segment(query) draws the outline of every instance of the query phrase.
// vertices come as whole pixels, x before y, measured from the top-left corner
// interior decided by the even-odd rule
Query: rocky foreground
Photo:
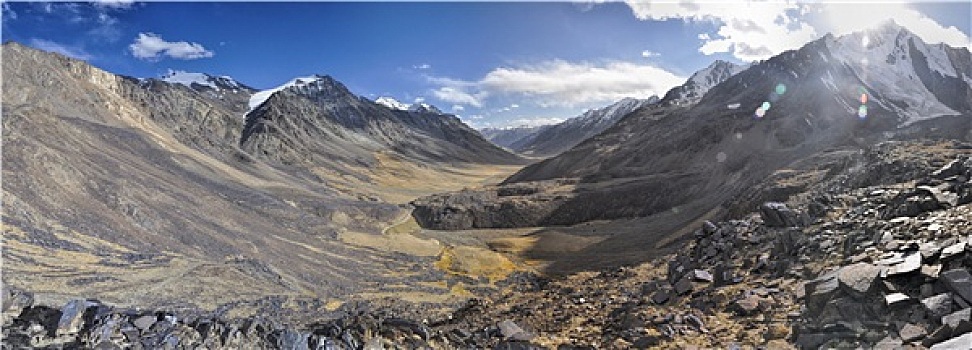
[[[291,324],[268,318],[230,319],[212,314],[114,308],[93,300],[77,300],[58,306],[35,305],[30,293],[6,290],[3,302],[4,348],[198,348],[372,349],[399,348],[601,349],[606,348],[791,348],[970,349],[972,345],[972,194],[972,146],[896,143],[879,145],[857,155],[854,163],[797,187],[792,178],[777,183],[801,189],[785,202],[765,202],[753,213],[734,220],[702,223],[692,240],[676,255],[637,266],[552,279],[521,273],[508,279],[506,291],[486,299],[474,299],[449,313],[428,315],[399,308],[365,307],[347,310],[339,317]]]

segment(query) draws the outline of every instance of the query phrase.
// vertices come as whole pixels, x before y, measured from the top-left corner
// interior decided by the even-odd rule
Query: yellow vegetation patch
[[[439,260],[435,263],[437,268],[448,273],[473,277],[486,277],[492,282],[504,279],[511,273],[518,270],[518,266],[504,255],[490,250],[476,247],[466,246],[450,248],[444,249]]]

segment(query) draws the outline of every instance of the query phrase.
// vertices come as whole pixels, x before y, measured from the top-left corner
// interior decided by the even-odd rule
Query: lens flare
[[[757,108],[755,112],[755,116],[758,118],[761,118],[765,116],[766,110],[760,107],[761,108]]]
[[[868,99],[868,98],[867,94],[861,94],[860,99],[861,104],[866,104]]]
[[[726,161],[727,159],[727,154],[723,152],[718,152],[717,156],[716,154],[717,162],[722,163]]]
[[[862,118],[866,118],[867,114],[867,107],[864,105],[863,105],[859,107],[858,112],[858,117],[864,119]]]
[[[766,111],[768,111],[769,110],[771,106],[770,102],[766,101],[764,101],[761,106],[760,108]]]
[[[783,95],[786,91],[786,87],[784,84],[780,83],[775,87],[775,91],[777,95]]]

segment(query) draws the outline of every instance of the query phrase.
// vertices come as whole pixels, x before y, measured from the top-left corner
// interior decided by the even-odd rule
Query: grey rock
[[[919,340],[923,338],[927,335],[925,328],[919,325],[909,323],[903,326],[899,332],[900,337],[903,342],[907,343]]]
[[[972,332],[970,332],[953,338],[943,342],[931,346],[930,350],[969,350],[972,346]]]
[[[922,264],[921,254],[918,252],[909,252],[903,256],[904,261],[900,263],[889,268],[887,275],[892,276],[901,275],[913,272],[918,270],[921,268]]]
[[[955,159],[947,164],[941,168],[931,173],[931,177],[941,180],[954,176],[966,174],[968,173],[969,169],[966,168],[964,159]]]
[[[681,279],[673,286],[676,294],[679,295],[683,295],[693,290],[693,286],[691,280],[688,275]]]
[[[956,256],[964,252],[966,245],[966,241],[961,241],[959,242],[944,248],[941,252],[940,258],[944,260],[944,259],[948,259],[954,256]]]
[[[806,304],[810,308],[819,310],[830,300],[834,298],[839,292],[839,283],[836,272],[832,272],[823,275],[815,279],[804,284]]]
[[[843,291],[856,298],[863,298],[868,294],[874,291],[882,268],[866,263],[857,263],[857,264],[846,266],[840,269],[838,275],[838,280]]]
[[[495,350],[544,350],[547,348],[525,341],[517,341],[502,341],[492,348]]]
[[[523,329],[511,320],[504,320],[497,325],[500,331],[504,338],[519,341],[529,341],[533,339],[534,335],[530,333]]]
[[[752,315],[759,311],[761,298],[755,295],[751,295],[739,300],[738,300],[732,304],[733,311],[741,315]]]
[[[309,334],[290,329],[283,331],[278,340],[277,345],[279,349],[286,350],[308,350],[308,342]]]
[[[157,317],[153,315],[145,315],[147,316],[142,316],[134,320],[133,323],[137,328],[143,331],[148,330],[151,326],[155,324],[157,320]]]
[[[966,308],[941,317],[941,323],[951,328],[954,333],[962,333],[972,331],[972,309]]]
[[[713,282],[714,278],[712,274],[705,270],[695,269],[690,272],[690,276],[694,281],[705,282]]]
[[[932,279],[936,279],[939,277],[942,267],[939,263],[934,265],[923,265],[921,268],[921,274],[926,277]]]
[[[954,269],[941,273],[940,279],[951,291],[960,296],[968,302],[972,304],[972,275],[965,269]]]
[[[921,301],[930,317],[937,319],[952,312],[952,293],[944,293],[923,299]]]
[[[949,192],[944,192],[937,188],[928,186],[918,186],[915,191],[919,193],[924,193],[927,195],[929,195],[937,201],[939,205],[943,207],[948,208],[954,207],[958,205],[958,197],[956,194]]]
[[[930,347],[935,344],[946,340],[950,338],[952,334],[950,327],[942,325],[929,334],[927,336],[921,343],[926,347]]]
[[[806,225],[806,220],[802,214],[787,207],[785,204],[777,202],[765,202],[760,207],[760,215],[766,225],[770,227],[798,227]]]
[[[653,302],[660,305],[663,304],[668,301],[671,296],[670,293],[671,292],[667,289],[663,288],[655,292],[651,297]]]
[[[702,227],[702,231],[706,236],[711,235],[717,232],[718,231],[718,227],[710,221],[707,220],[703,222]]]
[[[72,335],[80,331],[83,324],[83,320],[84,312],[87,307],[87,302],[82,299],[77,299],[68,302],[61,310],[61,316],[58,322],[56,333],[58,335]]]

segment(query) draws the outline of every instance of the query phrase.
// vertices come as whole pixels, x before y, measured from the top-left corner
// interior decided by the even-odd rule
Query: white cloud
[[[435,97],[445,102],[482,107],[485,98],[500,95],[510,96],[516,98],[528,98],[541,107],[574,107],[613,102],[626,97],[644,98],[654,95],[661,95],[669,89],[684,82],[685,78],[655,66],[616,61],[602,64],[583,62],[576,63],[559,60],[552,60],[533,65],[525,65],[514,68],[504,67],[494,69],[478,80],[466,81],[441,77],[429,77],[429,82],[441,86],[431,91]],[[497,112],[509,111],[521,105],[515,104],[497,110]]]
[[[954,26],[944,26],[927,16],[903,3],[829,3],[817,6],[815,10],[823,16],[823,24],[829,31],[838,36],[875,27],[891,18],[900,25],[908,29],[929,43],[943,43],[956,47],[970,47],[970,37]]]
[[[431,65],[427,63],[422,63],[424,64],[414,65],[413,68],[415,69],[422,70],[426,70],[431,69]]]
[[[413,103],[423,103],[426,99],[423,97],[417,97],[413,99]]]
[[[585,62],[577,63],[555,60],[535,65],[516,68],[497,68],[490,72],[477,83],[481,88],[495,93],[519,95],[530,97],[542,106],[547,105],[573,107],[586,104],[612,102],[625,97],[644,97],[662,94],[669,89],[684,82],[685,78],[660,68],[650,65],[641,65],[625,62],[612,62],[601,65]]]
[[[2,6],[2,16],[4,20],[8,20],[17,19],[17,13],[10,8],[9,4],[5,1],[0,6]]]
[[[451,107],[453,112],[460,112],[465,111],[465,107],[457,104],[458,105],[454,105]]]
[[[84,48],[65,45],[51,41],[42,39],[33,38],[29,42],[29,46],[46,51],[53,52],[77,59],[86,61],[92,59],[94,56],[82,49]]]
[[[641,53],[642,57],[647,58],[659,57],[661,54],[657,52],[654,52],[649,50],[645,50]]]
[[[557,124],[562,122],[565,120],[561,118],[551,117],[535,117],[533,118],[524,118],[514,119],[507,121],[506,126],[514,127],[519,126],[525,126],[529,127],[547,125]]]
[[[930,43],[943,42],[954,47],[971,47],[969,36],[954,26],[944,26],[901,1],[861,1],[854,3],[833,1],[815,2],[799,2],[794,0],[731,2],[652,2],[644,0],[625,0],[635,17],[644,20],[682,20],[688,22],[710,23],[716,26],[715,32],[697,34],[701,44],[698,50],[704,54],[728,53],[742,60],[749,61],[765,59],[787,50],[796,49],[828,32],[839,35],[874,27],[891,18]]]
[[[479,94],[479,96],[466,92],[461,88],[449,86],[445,86],[434,90],[432,92],[435,97],[443,101],[458,104],[465,104],[477,107],[482,107],[482,98],[485,94]]]
[[[166,56],[172,58],[186,60],[214,57],[214,53],[206,49],[200,44],[183,41],[175,42],[166,41],[156,34],[152,33],[140,33],[133,43],[128,47],[135,58],[154,61]]]
[[[116,9],[127,9],[134,5],[135,2],[132,0],[97,0],[92,3],[98,7]]]
[[[698,36],[702,43],[699,51],[707,55],[718,53],[729,53],[742,60],[751,61],[765,59],[786,50],[798,48],[818,36],[814,28],[796,18],[802,6],[794,1],[742,2],[706,2],[698,3],[686,1],[678,2],[654,3],[642,0],[627,0],[626,3],[637,18],[644,20],[663,20],[678,19],[695,22],[712,22],[719,27],[714,35],[702,33]]]

